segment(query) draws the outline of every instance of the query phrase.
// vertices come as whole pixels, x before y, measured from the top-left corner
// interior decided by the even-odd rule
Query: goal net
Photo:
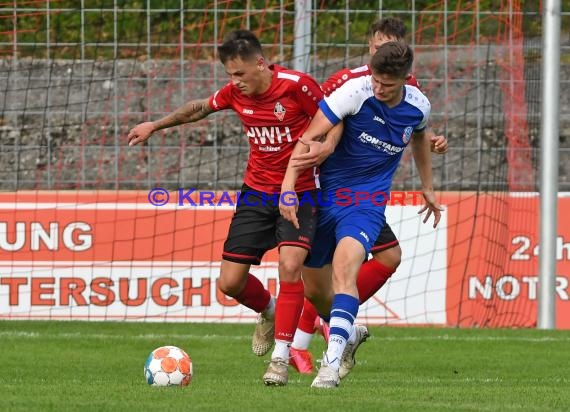
[[[358,317],[371,324],[428,324],[470,326],[533,326],[536,321],[536,258],[538,201],[535,192],[535,150],[538,132],[540,43],[532,40],[540,33],[540,6],[522,6],[522,2],[434,1],[231,1],[32,0],[3,2],[0,13],[0,318],[251,322],[255,314],[217,291],[222,246],[233,211],[232,202],[219,200],[239,189],[250,148],[237,117],[231,112],[217,113],[202,121],[158,132],[143,146],[127,147],[126,134],[134,124],[163,117],[188,100],[207,97],[228,81],[217,55],[217,46],[231,29],[247,28],[259,35],[269,61],[306,70],[322,82],[339,68],[360,66],[368,61],[367,29],[378,17],[395,16],[405,21],[415,54],[414,73],[432,104],[431,127],[448,138],[450,149],[446,155],[433,155],[435,185],[447,210],[439,229],[421,223],[417,206],[389,206],[386,217],[399,239],[403,250],[402,264],[387,285],[362,308]],[[394,190],[417,191],[421,185],[410,154],[406,152],[394,181]],[[275,293],[277,289],[277,253],[271,250],[261,265],[251,270]],[[164,189],[151,195],[169,201],[162,207],[152,205],[150,191]]]

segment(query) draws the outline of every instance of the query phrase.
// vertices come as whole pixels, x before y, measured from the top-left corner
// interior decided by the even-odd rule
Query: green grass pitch
[[[310,388],[313,376],[303,376],[290,369],[290,381],[287,387],[265,387],[261,381],[269,355],[261,359],[251,353],[250,340],[253,325],[211,324],[0,321],[0,352],[2,356],[0,379],[0,411],[277,411],[516,411],[570,411],[570,331],[370,327],[372,337],[358,350],[356,367],[336,390],[319,390]],[[178,345],[190,353],[194,366],[194,376],[190,386],[183,388],[158,388],[148,386],[143,376],[143,364],[150,351],[161,345]],[[315,336],[311,349],[316,358],[325,346],[321,337]]]

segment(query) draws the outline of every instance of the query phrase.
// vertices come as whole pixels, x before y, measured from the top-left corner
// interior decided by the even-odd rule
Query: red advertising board
[[[233,212],[233,206],[207,203],[200,206],[169,204],[158,208],[149,203],[148,192],[63,192],[2,193],[0,200],[0,318],[144,319],[252,321],[255,317],[218,292],[216,285],[223,244]],[[538,286],[538,258],[539,200],[536,194],[526,194],[457,192],[440,194],[440,201],[446,205],[445,219],[436,231],[422,224],[415,210],[407,211],[408,206],[387,207],[388,220],[400,239],[405,254],[400,268],[385,289],[360,313],[370,322],[404,324],[429,324],[490,327],[535,327],[536,321]],[[569,277],[570,269],[570,219],[564,214],[570,199],[562,195],[559,200],[557,251],[557,328],[570,329]],[[277,254],[274,249],[265,257],[263,266],[251,269],[275,292],[277,285]],[[426,297],[414,302],[422,293]],[[426,269],[425,263],[436,262]]]
[[[540,219],[538,194],[488,194],[476,196],[472,193],[445,194],[448,211],[448,257],[446,299],[448,325],[487,327],[535,327],[537,319],[539,232]],[[570,276],[570,218],[566,212],[570,206],[570,199],[561,194],[559,198],[558,215],[556,293],[556,327],[562,329],[570,329],[570,289],[568,283]]]

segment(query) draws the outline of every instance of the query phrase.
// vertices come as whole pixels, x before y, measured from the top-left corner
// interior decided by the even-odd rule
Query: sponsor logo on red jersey
[[[252,144],[259,145],[259,146],[266,145],[279,146],[284,143],[291,143],[293,140],[290,128],[289,127],[267,126],[258,127],[252,126],[246,131],[248,138],[252,139]]]
[[[286,110],[283,105],[279,102],[277,102],[274,109],[274,113],[277,118],[279,121],[283,121],[286,111]]]

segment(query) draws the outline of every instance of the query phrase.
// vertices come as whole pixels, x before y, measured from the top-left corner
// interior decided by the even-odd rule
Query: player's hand
[[[444,135],[441,135],[437,136],[432,136],[430,140],[431,144],[431,150],[433,153],[442,154],[446,153],[448,149],[448,144],[447,140]]]
[[[139,124],[131,129],[128,135],[128,142],[129,146],[133,146],[137,144],[145,141],[151,136],[154,131],[154,127],[152,122],[145,122]]]
[[[298,229],[300,228],[297,216],[299,201],[296,192],[287,188],[283,188],[280,194],[279,205],[279,209],[280,213],[285,219],[289,221]]]
[[[441,212],[445,210],[442,205],[438,203],[436,199],[435,194],[432,190],[422,190],[422,194],[426,203],[418,212],[418,214],[422,214],[423,212],[427,211],[426,215],[423,219],[423,223],[427,222],[433,213],[434,218],[434,222],[433,227],[436,228],[441,218]]]
[[[305,153],[291,157],[291,163],[292,167],[300,169],[305,169],[317,166],[321,164],[330,154],[328,146],[323,143],[316,141],[311,140],[307,141],[300,139],[301,142],[309,147],[309,151]]]

